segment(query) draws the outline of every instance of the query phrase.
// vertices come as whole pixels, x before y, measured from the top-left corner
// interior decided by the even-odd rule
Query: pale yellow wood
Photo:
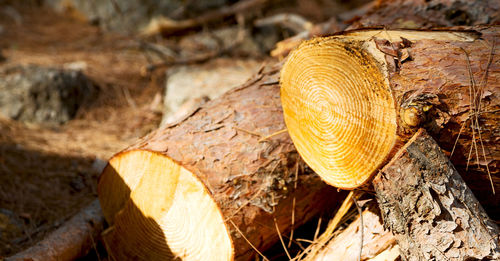
[[[367,54],[360,48],[355,48],[340,41],[322,39],[305,42],[291,54],[281,72],[281,96],[285,122],[295,146],[308,165],[312,167],[328,184],[345,189],[352,189],[364,184],[385,159],[395,142],[397,125],[393,98],[390,90],[376,60]]]
[[[139,150],[132,150],[114,157],[108,167],[119,174],[106,181],[115,183],[113,187],[102,183],[108,190],[114,190],[106,193],[124,194],[118,198],[126,198],[127,192],[123,187],[129,189],[129,198],[120,204],[116,202],[104,202],[105,206],[113,205],[117,212],[111,213],[108,208],[108,216],[112,216],[113,229],[105,237],[106,244],[111,254],[118,260],[170,260],[178,257],[184,260],[212,260],[216,261],[233,260],[234,250],[229,232],[219,208],[213,199],[210,193],[196,176],[166,156],[159,153]],[[108,176],[114,176],[110,174],[112,170],[108,169]]]

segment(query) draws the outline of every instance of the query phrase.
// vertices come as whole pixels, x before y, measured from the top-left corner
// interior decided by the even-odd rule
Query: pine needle
[[[241,231],[234,223],[232,220],[228,220],[242,237],[254,250],[255,251],[264,259],[262,260],[269,261],[269,259],[264,256],[255,246],[251,243]]]

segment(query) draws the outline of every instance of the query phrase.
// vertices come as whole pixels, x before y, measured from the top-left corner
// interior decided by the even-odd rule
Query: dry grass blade
[[[296,199],[295,195],[294,195],[292,203],[292,208],[291,225],[291,229],[289,242],[288,247],[291,247],[291,245],[293,241],[294,232],[295,220],[295,211]],[[294,181],[294,191],[296,190],[297,186],[298,174],[299,170],[299,166],[300,158],[296,163],[296,167]]]
[[[477,104],[476,105],[476,100],[473,95],[474,94],[476,93],[475,88],[475,82],[472,71],[469,56],[465,49],[461,48],[465,55],[466,59],[470,82],[469,89],[470,108],[469,117],[475,117],[473,116],[476,112]],[[479,163],[479,155],[476,142],[475,128],[480,126],[475,126],[475,122],[472,118],[471,122],[472,138],[472,145],[469,154],[467,162],[466,170],[468,170],[469,165],[473,147],[475,151],[478,168],[480,168]]]
[[[364,224],[362,210],[360,206],[357,201],[356,197],[353,197],[353,202],[355,205],[357,210],[358,210],[360,217],[360,248],[359,252],[358,261],[362,260],[361,259],[363,247],[364,233]]]
[[[262,142],[274,136],[287,132],[287,129],[283,129],[283,130],[278,131],[264,137],[259,140],[258,142]]]
[[[253,249],[264,259],[262,260],[269,261],[269,259],[264,256],[254,245],[250,242],[242,232],[234,223],[232,220],[228,220],[242,237],[252,248]]]
[[[466,170],[468,170],[473,148],[475,152],[476,156],[476,161],[479,169],[480,167],[480,158],[477,146],[475,129],[477,129],[478,133],[479,142],[481,146],[482,153],[483,158],[485,162],[486,168],[493,194],[495,195],[495,190],[493,182],[486,157],[486,154],[482,138],[480,125],[479,124],[479,116],[481,112],[482,90],[486,84],[488,71],[492,63],[495,46],[495,42],[493,42],[489,56],[486,68],[478,88],[476,89],[476,83],[473,76],[472,70],[468,53],[462,48],[460,49],[464,52],[466,59],[470,81],[469,92],[470,106],[470,110],[468,119],[472,120],[471,121],[472,139],[472,144],[469,152],[467,161]],[[450,158],[452,156],[464,125],[467,119],[462,125],[454,145]]]
[[[316,239],[314,241],[305,251],[303,251],[292,260],[297,261],[297,260],[310,261],[314,260],[315,255],[325,246],[332,237],[335,230],[344,216],[352,206],[353,202],[352,198],[353,198],[354,193],[352,190],[347,196],[333,218],[328,225],[325,231]]]
[[[289,260],[291,260],[292,259],[285,244],[280,231],[277,223],[276,218],[274,218],[274,222],[276,230],[278,234],[280,241],[285,252]]]
[[[474,116],[478,130],[478,134],[481,147],[488,175],[492,189],[493,194],[495,195],[495,190],[493,182],[486,157],[485,149],[484,146],[481,134],[481,130],[479,124],[479,116],[481,112],[482,92],[482,90],[486,84],[488,71],[491,65],[493,58],[494,51],[495,49],[496,41],[494,41],[492,45],[487,65],[482,79],[479,87],[477,91],[476,96],[479,100],[476,114]],[[479,157],[478,160],[479,162]]]

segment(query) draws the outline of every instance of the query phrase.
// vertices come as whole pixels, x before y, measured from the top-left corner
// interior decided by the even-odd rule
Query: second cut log
[[[338,194],[302,163],[288,135],[280,131],[285,128],[280,104],[278,82],[279,66],[260,73],[244,85],[207,104],[195,111],[193,115],[178,124],[160,129],[145,137],[136,144],[111,158],[100,179],[98,189],[99,197],[105,217],[111,227],[103,236],[110,254],[115,260],[171,260],[177,257],[183,260],[247,260],[270,247],[278,241],[278,235],[300,225],[335,203]],[[265,137],[277,132],[273,137]]]

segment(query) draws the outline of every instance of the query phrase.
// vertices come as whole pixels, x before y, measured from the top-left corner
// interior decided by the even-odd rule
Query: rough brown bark
[[[261,252],[278,241],[275,221],[282,233],[291,229],[292,212],[295,212],[295,228],[330,206],[337,198],[335,190],[322,182],[316,174],[299,161],[299,157],[288,135],[284,133],[265,139],[261,139],[285,128],[279,98],[279,87],[277,83],[280,65],[260,73],[244,85],[205,105],[185,120],[175,125],[157,130],[114,157],[119,157],[127,152],[140,150],[157,152],[172,159],[180,165],[197,176],[204,184],[221,210],[233,241],[236,260],[248,260],[256,253],[243,237],[247,238]],[[124,208],[130,193],[125,185],[108,166],[102,175],[99,185],[99,193],[105,216],[112,225],[129,210],[118,211]],[[121,238],[127,236],[112,228],[104,238],[115,245],[127,240],[128,244],[134,245],[135,240],[144,240],[144,238]],[[130,258],[137,254],[134,250],[118,247],[111,253],[116,258]],[[111,187],[123,186],[124,195],[109,194]],[[297,189],[293,188],[298,170]],[[234,227],[241,229],[243,236]]]
[[[500,22],[500,2],[496,0],[484,0],[480,1],[458,0],[378,0],[374,8],[368,13],[360,18],[351,25],[350,29],[366,27],[383,26],[389,28],[428,29],[434,27],[467,26],[486,24],[494,24]]]
[[[31,247],[6,259],[6,261],[23,261],[27,260],[36,261],[49,261],[51,260],[66,261],[74,260],[86,254],[91,248],[95,246],[104,227],[104,218],[102,215],[100,206],[98,201],[96,200],[78,213],[61,227],[53,232],[42,241]]]
[[[490,220],[479,203],[453,166],[442,152],[438,145],[422,128],[415,135],[382,170],[373,182],[385,224],[394,234],[401,249],[401,253],[406,260],[466,260],[470,258],[482,259],[487,258],[493,259],[500,258],[499,235],[499,230],[496,224]]]
[[[484,207],[488,209],[491,216],[496,219],[500,219],[500,151],[497,146],[500,135],[498,129],[500,102],[498,93],[500,80],[500,47],[500,27],[475,27],[471,34],[478,34],[474,41],[454,41],[435,39],[413,41],[405,44],[405,39],[396,39],[392,42],[385,40],[375,40],[377,47],[384,55],[388,65],[388,77],[398,113],[398,135],[404,143],[419,126],[424,126],[450,157],[452,162]]]

